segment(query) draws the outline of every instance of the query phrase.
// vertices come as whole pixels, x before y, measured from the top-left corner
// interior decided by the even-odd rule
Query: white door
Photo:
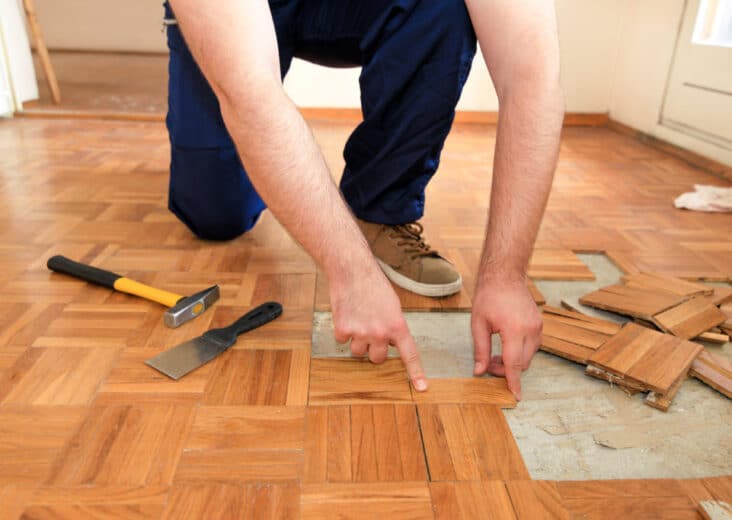
[[[725,149],[732,150],[732,0],[687,0],[678,38],[675,55],[670,74],[660,121],[662,125]]]

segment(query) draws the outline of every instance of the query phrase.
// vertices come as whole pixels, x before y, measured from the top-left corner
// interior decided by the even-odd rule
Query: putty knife
[[[236,343],[238,335],[263,325],[273,320],[282,314],[282,305],[276,302],[269,302],[261,305],[252,310],[227,327],[209,330],[201,336],[185,342],[146,361],[145,363],[173,379],[177,380],[216,357]]]

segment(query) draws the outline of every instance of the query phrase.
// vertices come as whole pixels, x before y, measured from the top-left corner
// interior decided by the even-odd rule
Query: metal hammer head
[[[166,326],[173,328],[177,327],[201,314],[219,299],[220,293],[218,285],[215,285],[206,289],[187,297],[185,297],[178,301],[175,306],[168,309],[164,316],[164,322]]]

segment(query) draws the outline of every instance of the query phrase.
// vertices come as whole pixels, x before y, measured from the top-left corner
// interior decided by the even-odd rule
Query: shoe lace
[[[401,247],[404,246],[404,251],[409,254],[412,259],[425,256],[436,256],[437,252],[430,247],[423,239],[422,234],[424,230],[422,224],[414,222],[390,227],[390,237],[397,240],[396,244]]]

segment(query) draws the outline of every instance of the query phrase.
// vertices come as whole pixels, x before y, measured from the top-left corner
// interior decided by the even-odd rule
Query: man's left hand
[[[475,375],[482,375],[488,372],[494,375],[505,377],[509,388],[519,401],[521,397],[521,373],[527,370],[535,353],[540,347],[543,322],[541,315],[524,280],[516,281],[484,280],[478,284],[474,295],[471,322],[472,333],[474,340]],[[502,356],[492,356],[491,339],[492,333],[500,334],[502,344]]]

